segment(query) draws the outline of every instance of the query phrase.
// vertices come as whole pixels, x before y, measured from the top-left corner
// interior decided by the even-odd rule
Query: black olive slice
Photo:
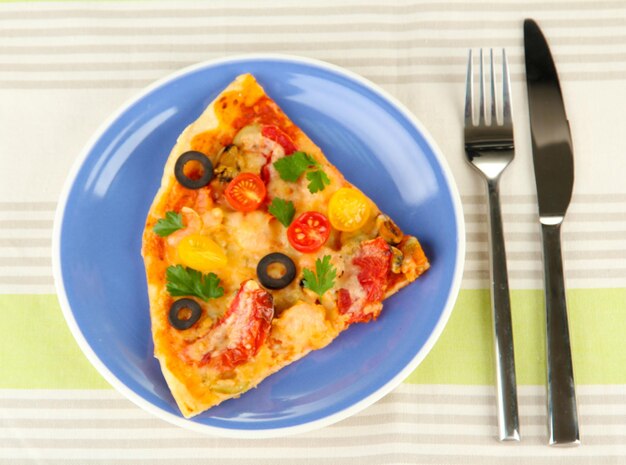
[[[169,323],[175,328],[179,330],[186,330],[193,326],[200,318],[202,310],[199,304],[193,300],[188,298],[184,298],[174,302],[170,308],[169,315]],[[191,312],[188,318],[181,318],[181,311],[185,309]]]
[[[178,182],[183,186],[190,189],[198,189],[207,185],[212,179],[214,170],[211,160],[203,153],[195,151],[189,151],[182,154],[177,160],[175,166],[175,176]],[[185,175],[184,170],[185,165],[192,160],[198,162],[202,165],[203,171],[202,176],[197,179],[192,179]]]
[[[266,256],[261,259],[257,266],[257,275],[260,282],[266,288],[275,290],[284,288],[292,282],[296,275],[296,268],[294,262],[287,255],[277,252],[266,255]],[[284,266],[284,273],[278,278],[271,277],[268,271],[269,267],[274,264],[278,264]]]

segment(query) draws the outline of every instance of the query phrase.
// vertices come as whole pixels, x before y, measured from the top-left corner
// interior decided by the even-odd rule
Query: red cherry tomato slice
[[[265,184],[260,177],[252,173],[241,173],[232,180],[226,188],[225,193],[226,198],[231,207],[239,211],[245,212],[249,212],[258,208],[265,198],[267,193]]]
[[[287,231],[287,236],[289,241],[293,248],[301,252],[307,253],[316,251],[326,242],[330,234],[331,227],[328,218],[319,212],[310,211],[304,213],[291,223]]]
[[[277,143],[283,147],[285,151],[285,155],[289,155],[293,153],[297,150],[294,144],[289,136],[276,126],[264,126],[262,129],[261,134],[265,137]]]

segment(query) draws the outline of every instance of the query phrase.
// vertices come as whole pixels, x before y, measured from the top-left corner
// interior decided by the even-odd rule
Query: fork
[[[514,142],[511,103],[510,81],[505,49],[502,50],[502,119],[498,117],[493,51],[490,49],[490,113],[488,121],[486,111],[485,78],[483,70],[483,50],[480,49],[480,76],[478,124],[474,124],[473,59],[471,49],[469,53],[466,87],[464,140],[467,161],[484,176],[487,185],[489,214],[489,226],[491,301],[496,367],[496,388],[499,440],[504,441],[520,441],[519,424],[510,300],[505,249],[499,193],[499,183],[501,175],[514,157]]]

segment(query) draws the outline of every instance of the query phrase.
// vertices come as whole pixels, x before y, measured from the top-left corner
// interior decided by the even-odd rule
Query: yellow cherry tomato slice
[[[205,273],[227,266],[227,258],[221,247],[214,241],[208,237],[200,234],[190,234],[182,239],[177,246],[178,257],[183,265]]]
[[[368,220],[371,214],[371,203],[361,192],[353,188],[341,188],[332,195],[329,204],[328,216],[332,226],[338,230],[348,232],[354,231],[362,227]]]

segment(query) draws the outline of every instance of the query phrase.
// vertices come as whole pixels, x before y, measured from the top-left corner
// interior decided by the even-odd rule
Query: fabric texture
[[[410,464],[626,464],[626,292],[626,190],[624,186],[626,134],[620,117],[626,102],[626,3],[619,0],[503,1],[361,0],[294,3],[286,0],[219,2],[9,2],[0,4],[0,173],[0,464],[20,464]],[[51,233],[57,200],[69,170],[85,143],[106,118],[145,86],[184,67],[202,61],[245,53],[285,53],[328,61],[366,77],[398,98],[420,119],[444,153],[461,193],[467,232],[467,254],[461,293],[446,329],[428,357],[395,391],[360,413],[329,427],[288,438],[249,440],[213,438],[175,427],[141,410],[110,387],[84,357],[64,321],[56,297],[51,268]],[[583,447],[572,449],[547,448],[545,393],[545,348],[541,250],[525,87],[522,21],[529,16],[537,20],[548,38],[559,74],[573,137],[576,175],[573,199],[563,227],[563,243],[572,343]],[[512,299],[519,389],[522,441],[518,445],[497,442],[489,290],[485,184],[464,160],[462,121],[465,73],[468,48],[507,49],[511,71],[516,157],[501,179],[502,203]]]

